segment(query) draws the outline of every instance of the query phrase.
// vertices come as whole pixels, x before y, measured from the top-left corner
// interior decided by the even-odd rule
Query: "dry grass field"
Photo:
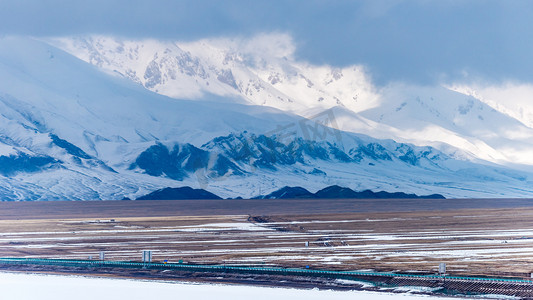
[[[91,255],[96,260],[100,251],[105,251],[108,260],[140,260],[142,250],[152,250],[154,261],[190,262],[202,263],[291,266],[351,270],[406,271],[435,272],[440,261],[446,263],[452,274],[526,276],[533,271],[533,207],[465,209],[395,212],[329,212],[321,214],[306,214],[293,208],[287,213],[263,208],[255,214],[214,214],[195,215],[185,210],[164,209],[164,205],[181,206],[186,202],[175,201],[139,203],[137,209],[132,209],[129,201],[117,201],[100,205],[114,205],[112,209],[107,208],[86,212],[87,216],[82,218],[85,202],[1,204],[0,217],[0,257],[87,258]],[[60,208],[53,213],[48,212],[50,205]],[[25,209],[17,213],[17,205]],[[242,208],[232,210],[242,213]]]

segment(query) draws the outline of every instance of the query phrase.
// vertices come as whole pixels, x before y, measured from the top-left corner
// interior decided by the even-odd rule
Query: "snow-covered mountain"
[[[224,197],[250,197],[268,193],[284,186],[301,186],[313,192],[330,185],[341,185],[357,190],[369,189],[422,194],[439,193],[448,197],[521,197],[533,195],[530,173],[495,164],[515,159],[497,143],[505,141],[520,154],[519,145],[527,149],[528,140],[504,136],[506,129],[528,135],[530,128],[471,97],[444,89],[421,90],[411,95],[413,89],[396,87],[377,91],[367,80],[363,69],[356,67],[342,69],[298,63],[291,56],[290,43],[253,49],[252,45],[222,40],[181,44],[153,41],[135,42],[101,38],[54,39],[66,52],[47,42],[27,38],[7,37],[0,40],[0,196],[3,200],[110,199],[134,198],[160,188],[182,186],[201,187]],[[478,133],[485,128],[487,134]]]
[[[157,141],[173,140],[194,143],[203,143],[215,137],[235,131],[261,130],[278,122],[286,123],[294,119],[275,110],[240,105],[178,101],[151,92],[129,81],[103,73],[94,67],[60,50],[41,42],[24,38],[3,38],[0,42],[0,131],[1,151],[2,186],[4,199],[37,199],[64,198],[75,199],[116,198],[139,191],[143,193],[158,187],[174,185],[174,181],[148,177],[145,181],[132,171],[130,176],[120,173],[121,168],[127,169],[139,154]]]
[[[294,59],[294,46],[288,35],[260,35],[252,40],[234,39],[209,39],[192,42],[131,41],[101,36],[54,39],[53,43],[76,56],[109,72],[114,72],[141,84],[152,91],[175,98],[200,99],[206,94],[214,94],[235,101],[273,107],[307,117],[329,108],[338,107],[345,109],[344,118],[337,121],[340,130],[365,134],[378,138],[388,138],[421,146],[430,145],[450,154],[462,149],[461,155],[503,164],[520,164],[533,165],[533,130],[530,122],[526,123],[504,107],[460,90],[436,86],[416,86],[397,83],[381,88],[374,87],[362,66],[339,68],[313,65]]]
[[[342,69],[296,62],[292,57],[292,48],[290,39],[283,35],[266,35],[250,41],[226,40],[204,40],[186,43],[164,42],[152,40],[138,41],[130,41],[101,36],[53,39],[52,43],[72,54],[105,70],[118,73],[134,81],[155,92],[175,98],[200,99],[206,94],[214,94],[250,104],[270,106],[284,110],[299,113],[311,107],[325,109],[340,105],[356,112],[364,110],[377,105],[378,97],[361,67],[354,66]]]

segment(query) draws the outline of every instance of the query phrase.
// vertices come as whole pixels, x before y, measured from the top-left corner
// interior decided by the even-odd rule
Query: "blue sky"
[[[466,80],[533,82],[533,1],[475,1],[399,1],[368,1],[260,0],[234,1],[194,0],[190,1],[166,0],[103,0],[84,1],[46,0],[0,0],[0,33],[39,36],[54,36],[97,33],[136,38],[155,38],[189,40],[210,37],[252,36],[259,33],[272,32],[289,33],[297,44],[296,57],[312,62],[343,66],[351,64],[364,64],[377,84],[397,80],[420,83]]]

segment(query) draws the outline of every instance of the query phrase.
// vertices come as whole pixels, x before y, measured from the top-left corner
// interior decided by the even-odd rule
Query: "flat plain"
[[[21,257],[97,259],[100,251],[104,251],[108,260],[140,260],[142,250],[153,250],[153,261],[188,262],[193,263],[306,267],[340,270],[366,270],[435,273],[440,262],[446,262],[449,274],[528,277],[533,270],[533,201],[525,199],[471,199],[449,200],[400,199],[396,200],[319,200],[237,200],[41,202],[0,203],[0,257]]]

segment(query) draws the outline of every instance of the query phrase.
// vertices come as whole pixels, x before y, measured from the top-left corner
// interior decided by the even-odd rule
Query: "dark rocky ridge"
[[[216,178],[224,176],[247,176],[246,169],[256,169],[274,171],[287,166],[293,166],[297,164],[310,165],[317,161],[346,164],[350,163],[357,164],[382,161],[395,161],[400,164],[418,167],[424,163],[437,166],[441,163],[449,159],[446,155],[430,147],[417,147],[406,144],[393,143],[390,150],[375,142],[369,143],[361,141],[359,145],[353,148],[344,150],[329,142],[308,140],[298,137],[285,144],[279,136],[256,135],[245,132],[243,133],[217,137],[208,142],[200,147],[187,143],[183,144],[177,143],[172,146],[165,145],[158,143],[149,147],[138,156],[135,162],[130,165],[130,169],[136,169],[152,176],[162,176],[180,181],[201,169],[209,178]],[[313,174],[326,174],[322,170],[314,168]]]
[[[310,192],[304,188],[300,187],[290,187],[286,186],[267,195],[261,195],[253,198],[256,199],[445,199],[445,197],[439,194],[425,195],[419,196],[415,194],[409,194],[401,192],[388,193],[384,191],[374,192],[370,190],[365,190],[361,192],[357,192],[349,188],[341,187],[337,185],[333,185],[320,190],[315,193]],[[179,188],[166,188],[158,190],[144,196],[137,198],[137,200],[173,200],[196,199],[222,199],[221,197],[202,189],[193,189],[190,187],[181,187]]]
[[[261,199],[289,199],[306,198],[310,199],[314,198],[319,199],[418,199],[416,198],[425,199],[445,199],[445,197],[439,194],[425,195],[420,196],[415,194],[410,194],[399,192],[390,193],[385,191],[374,192],[370,190],[366,190],[359,192],[353,190],[349,188],[332,185],[320,190],[315,193],[312,193],[301,187],[290,187],[286,186],[265,196],[259,196],[254,198]]]
[[[173,188],[166,188],[158,190],[141,197],[137,198],[137,200],[178,200],[201,199],[222,199],[222,198],[214,194],[202,189],[195,189],[185,186],[187,187]]]

